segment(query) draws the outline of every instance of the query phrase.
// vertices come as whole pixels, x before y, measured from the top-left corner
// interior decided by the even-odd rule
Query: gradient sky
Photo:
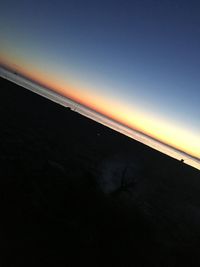
[[[70,0],[64,1],[20,0],[16,1],[2,0],[0,11],[0,58],[1,62],[71,98],[80,102],[133,128],[143,132],[192,155],[200,158],[200,14],[200,5],[199,1],[169,0],[103,1],[82,1]]]

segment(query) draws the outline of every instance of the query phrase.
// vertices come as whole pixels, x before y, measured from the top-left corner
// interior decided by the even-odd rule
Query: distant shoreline
[[[25,88],[50,100],[64,106],[69,108],[73,111],[80,113],[80,114],[100,123],[131,138],[140,142],[152,148],[169,156],[187,164],[195,168],[200,170],[200,159],[190,155],[185,152],[171,146],[162,142],[139,131],[133,129],[114,120],[110,118],[100,114],[90,108],[86,107],[81,104],[70,99],[57,93],[49,88],[45,87],[38,83],[21,75],[20,73],[5,66],[0,67],[0,76]]]

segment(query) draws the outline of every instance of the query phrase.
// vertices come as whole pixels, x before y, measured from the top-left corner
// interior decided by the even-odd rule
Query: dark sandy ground
[[[1,266],[135,266],[153,266],[157,267],[192,266],[200,266],[200,175],[199,171],[105,127],[5,80],[1,78],[0,103],[0,197],[1,219],[0,224]]]

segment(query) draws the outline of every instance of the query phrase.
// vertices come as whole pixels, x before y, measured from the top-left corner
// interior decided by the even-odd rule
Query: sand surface
[[[0,104],[0,121],[1,125],[0,140],[0,163],[1,221],[1,255],[2,266],[154,266],[200,266],[200,172],[197,170],[93,121],[84,117],[12,83],[1,78]]]

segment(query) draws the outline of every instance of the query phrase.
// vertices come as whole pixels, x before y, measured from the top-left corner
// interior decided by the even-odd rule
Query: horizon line
[[[13,70],[9,67],[4,65],[3,67],[1,64],[0,69],[2,69],[0,76],[18,85],[50,100],[65,107],[67,107],[76,112],[91,119],[108,127],[114,130],[154,149],[164,154],[176,159],[180,161],[184,160],[184,162],[188,165],[200,170],[200,158],[199,158],[188,153],[151,136],[137,129],[132,128],[129,126],[118,121],[95,110],[83,104],[69,98],[56,92],[52,89],[44,85],[43,84],[23,75],[16,70]],[[140,135],[145,138],[150,139],[150,140],[175,151],[183,155],[188,159],[178,158],[167,153],[148,143],[144,141],[139,140],[133,137],[129,131],[133,132]],[[185,162],[190,159],[194,160],[198,165]],[[37,87],[39,86],[42,91],[36,90],[38,89],[33,87]],[[104,121],[103,122],[101,117],[102,117],[109,122]],[[31,81],[32,85],[25,83]],[[96,120],[92,115],[96,114]],[[89,114],[85,111],[88,111],[92,114]],[[112,122],[112,125],[109,123]]]

